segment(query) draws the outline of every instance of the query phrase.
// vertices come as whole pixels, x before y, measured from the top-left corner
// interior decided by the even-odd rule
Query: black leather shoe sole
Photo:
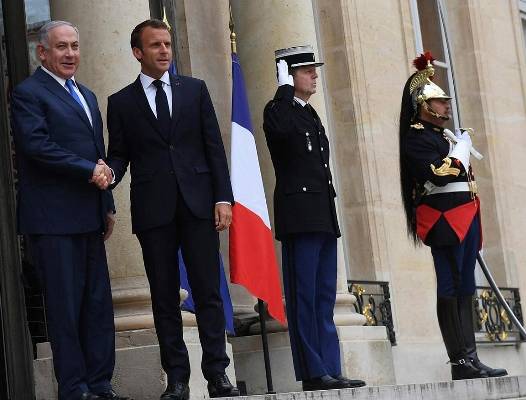
[[[216,391],[210,391],[209,389],[209,397],[212,398],[231,397],[236,397],[240,396],[240,392],[238,388],[234,387],[230,390],[218,392]]]

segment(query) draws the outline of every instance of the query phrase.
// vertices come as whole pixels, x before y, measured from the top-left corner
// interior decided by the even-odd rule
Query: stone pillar
[[[175,6],[178,41],[178,61],[181,66],[181,73],[205,80],[210,93],[218,120],[228,160],[230,165],[231,106],[231,93],[232,89],[231,70],[231,58],[229,22],[229,0],[223,0],[211,2],[204,0],[172,0]],[[235,315],[254,313],[253,307],[255,300],[242,286],[230,284],[229,288]],[[229,281],[228,231],[220,233],[221,251],[227,277],[227,281]]]
[[[446,7],[451,36],[455,38],[452,57],[455,67],[463,127],[474,127],[473,144],[485,155],[482,161],[472,161],[478,183],[481,199],[485,257],[498,284],[502,286],[519,287],[523,298],[526,291],[526,275],[523,266],[526,261],[526,250],[524,244],[524,227],[526,223],[526,211],[522,202],[526,195],[525,177],[523,172],[526,122],[525,114],[526,100],[526,61],[525,40],[518,2],[508,1],[501,4],[471,1],[459,3],[447,0]],[[526,311],[526,302],[522,301],[523,316]]]
[[[233,0],[232,5],[238,52],[245,77],[256,142],[271,219],[273,215],[272,198],[275,181],[273,168],[262,127],[264,105],[273,97],[277,87],[276,82],[274,55],[276,49],[297,45],[312,44],[319,59],[324,59],[319,50],[320,42],[317,30],[318,20],[311,2],[302,0],[272,1],[248,3],[241,0]],[[338,242],[338,275],[337,298],[334,320],[338,328],[342,358],[342,370],[344,374],[361,377],[373,384],[394,382],[394,377],[390,345],[386,338],[385,327],[361,327],[365,322],[364,316],[355,313],[353,305],[356,300],[347,290],[348,257],[347,242],[352,239],[347,238],[343,228],[344,236]],[[237,378],[246,382],[248,393],[261,393],[265,391],[265,386],[260,337],[231,338],[234,350]],[[269,335],[270,358],[274,371],[280,371],[274,382],[276,391],[294,391],[300,388],[293,375],[290,345],[287,333],[273,333]],[[350,133],[336,131],[328,111],[326,65],[320,69],[318,92],[310,99],[327,130],[334,154],[338,154],[336,136]],[[337,192],[341,194],[345,190],[339,177],[348,173],[333,155],[331,162]],[[372,373],[377,364],[371,368],[372,358],[381,360],[382,374]],[[338,196],[337,203],[340,222],[344,225],[345,218]],[[366,357],[367,369],[360,366],[362,357]],[[265,20],[261,20],[260,15],[265,15]],[[255,368],[262,368],[256,372]]]
[[[311,44],[317,53],[318,44],[312,7],[310,3],[301,0],[287,1],[270,1],[253,5],[237,0],[232,3],[238,51],[246,82],[256,142],[271,219],[273,218],[272,196],[275,183],[274,171],[262,128],[264,107],[267,101],[272,98],[277,87],[275,74],[274,51],[279,48],[289,47],[294,45]],[[362,325],[366,320],[352,311],[353,296],[349,294],[346,286],[347,276],[345,266],[345,258],[341,239],[338,243],[338,295],[335,322],[344,325]],[[322,75],[318,91],[310,101],[316,109],[325,126],[330,126],[327,122],[323,79]],[[335,175],[338,176],[338,165],[331,159],[331,167]],[[258,15],[267,15],[264,23],[254,22]],[[328,129],[329,140],[332,140],[333,133]],[[340,316],[340,312],[346,313],[346,317]]]
[[[133,81],[140,71],[140,66],[131,53],[129,40],[132,29],[141,21],[149,18],[150,14],[148,2],[137,0],[124,0],[91,2],[62,0],[51,0],[50,5],[52,18],[70,21],[79,28],[80,36],[81,62],[76,78],[93,90],[97,97],[104,122],[106,113],[107,97]],[[112,236],[106,244],[114,304],[117,330],[148,328],[153,326],[149,290],[142,259],[142,253],[136,237],[131,234],[131,225],[129,195],[129,185],[130,177],[127,173],[119,185],[113,192],[117,211],[115,228]],[[105,129],[105,141],[107,146],[107,133]]]

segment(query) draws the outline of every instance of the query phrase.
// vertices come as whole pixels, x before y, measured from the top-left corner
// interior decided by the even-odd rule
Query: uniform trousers
[[[337,263],[337,239],[334,234],[320,232],[302,233],[289,235],[282,239],[282,254],[283,276],[288,324],[296,380],[307,380],[325,375],[338,376],[341,372],[339,341],[333,318],[336,295]]]
[[[154,321],[159,342],[162,367],[167,375],[168,383],[181,382],[188,383],[190,375],[190,366],[187,348],[184,342],[179,292],[180,286],[180,276],[178,262],[178,251],[180,247],[185,265],[194,303],[200,340],[203,352],[201,365],[204,377],[208,380],[219,374],[223,374],[230,361],[226,353],[225,324],[222,300],[220,294],[220,270],[218,254],[219,244],[218,234],[215,230],[214,221],[210,219],[201,219],[194,216],[186,204],[181,193],[178,193],[175,219],[171,223],[159,227],[136,233],[142,248],[145,267],[150,287]]]
[[[31,235],[27,237],[28,247],[40,279],[43,284],[46,304],[48,332],[52,349],[55,374],[58,384],[59,400],[77,400],[83,392],[101,393],[109,390],[115,362],[115,335],[112,298],[104,243],[101,231],[82,234],[70,235]]]
[[[480,245],[480,218],[477,214],[473,220],[469,229],[464,239],[460,244],[452,246],[440,246],[442,247],[431,246],[431,250],[434,262],[437,280],[437,293],[438,297],[454,296],[472,296],[475,292],[475,280],[474,271],[478,252]]]

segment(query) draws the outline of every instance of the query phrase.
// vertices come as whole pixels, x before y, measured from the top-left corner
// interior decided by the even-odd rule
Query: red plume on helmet
[[[420,71],[424,70],[427,66],[429,61],[430,62],[432,66],[435,60],[430,51],[426,51],[418,57],[413,60],[413,64],[415,68],[419,71]]]

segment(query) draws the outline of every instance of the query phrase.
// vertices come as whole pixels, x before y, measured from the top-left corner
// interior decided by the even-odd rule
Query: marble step
[[[238,400],[354,400],[499,400],[503,399],[516,400],[526,400],[526,376],[509,376],[509,377],[455,381],[414,384],[377,386],[341,390],[283,393],[268,395],[257,395],[234,398]]]

